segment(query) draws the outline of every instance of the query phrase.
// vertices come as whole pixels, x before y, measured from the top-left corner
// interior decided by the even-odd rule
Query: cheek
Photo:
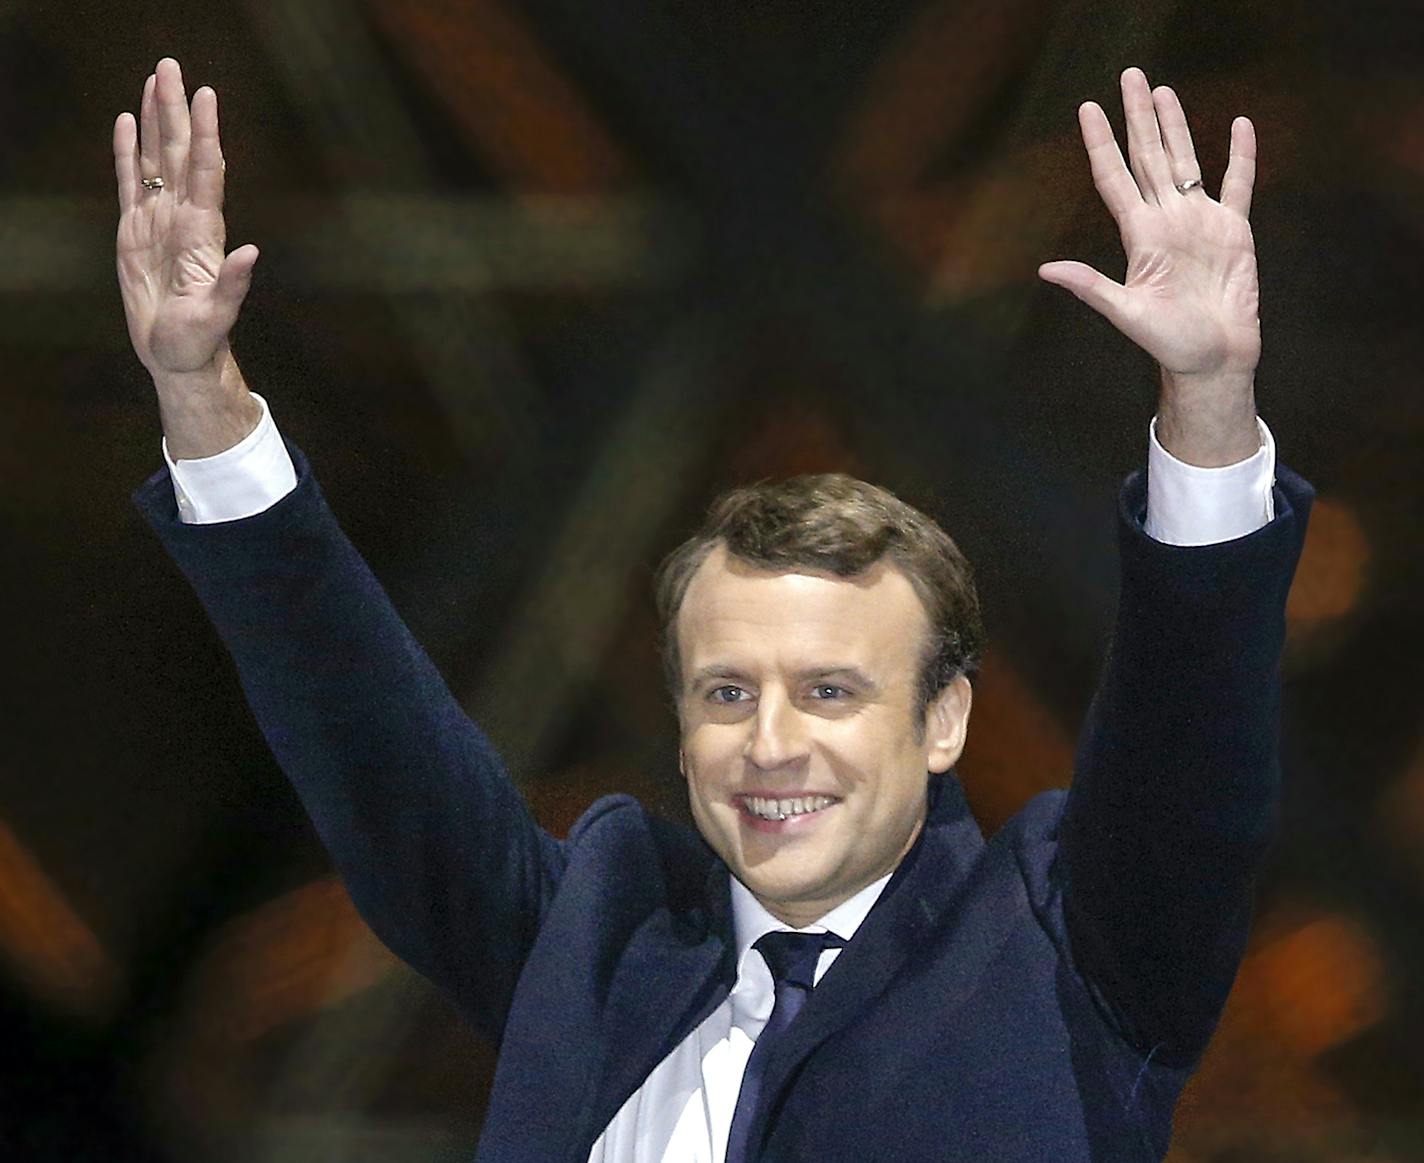
[[[693,796],[725,783],[735,751],[729,740],[719,737],[716,731],[702,725],[685,735],[680,750],[680,764],[682,773]]]
[[[826,724],[828,729],[821,733],[821,750],[832,763],[854,777],[859,783],[883,785],[896,779],[899,772],[918,763],[916,752],[903,731],[896,731],[890,723],[847,720],[843,723]]]
[[[889,730],[888,726],[884,729],[863,733],[827,745],[826,754],[832,765],[847,782],[858,786],[867,803],[868,812],[886,822],[913,819],[922,812],[927,794],[927,772],[923,752],[904,731]]]

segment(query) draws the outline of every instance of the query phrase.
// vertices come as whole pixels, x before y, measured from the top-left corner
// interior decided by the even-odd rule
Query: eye
[[[732,685],[721,685],[709,691],[707,697],[715,703],[730,704],[743,701],[743,696],[750,698],[749,693],[739,687]]]
[[[844,696],[849,696],[850,692],[844,688],[833,684],[821,683],[812,688],[812,698],[825,701],[834,700]]]

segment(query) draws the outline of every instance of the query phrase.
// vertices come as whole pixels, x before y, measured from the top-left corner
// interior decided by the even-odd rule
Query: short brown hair
[[[715,546],[722,543],[733,557],[765,570],[816,569],[844,578],[855,577],[885,557],[908,578],[928,615],[930,630],[918,678],[920,723],[934,697],[959,674],[976,674],[985,635],[970,566],[956,545],[937,523],[887,490],[842,473],[808,475],[732,489],[714,501],[701,528],[666,557],[656,571],[656,598],[663,638],[663,662],[669,690],[677,701],[683,679],[675,622],[691,578]]]

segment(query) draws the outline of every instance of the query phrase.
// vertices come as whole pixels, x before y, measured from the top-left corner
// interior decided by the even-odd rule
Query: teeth
[[[750,813],[764,819],[781,821],[790,817],[818,811],[837,801],[832,797],[821,795],[816,796],[776,799],[751,796],[743,797],[743,801]]]

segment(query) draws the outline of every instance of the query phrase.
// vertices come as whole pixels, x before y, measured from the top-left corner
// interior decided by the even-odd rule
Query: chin
[[[738,873],[739,879],[759,898],[792,904],[798,904],[826,899],[834,890],[823,881],[807,878],[803,875],[768,876],[749,869]]]

